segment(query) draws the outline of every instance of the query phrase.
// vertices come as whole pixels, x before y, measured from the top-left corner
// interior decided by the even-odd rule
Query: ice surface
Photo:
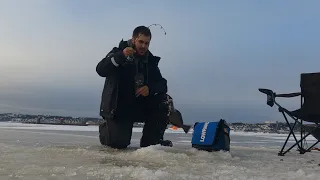
[[[0,122],[0,128],[6,128],[10,127],[10,129],[20,129],[39,130],[48,130],[67,131],[91,131],[95,132],[98,131],[98,126],[96,125],[84,126],[64,125],[58,125],[38,124],[31,124],[23,123],[5,122]],[[167,128],[167,133],[184,133],[184,131],[180,128],[176,130],[168,129]],[[133,132],[142,132],[142,128],[135,127],[134,129],[133,127]],[[188,132],[191,133],[192,131]]]
[[[180,133],[168,133],[165,137],[174,140],[174,148],[155,146],[139,149],[137,147],[141,133],[135,132],[132,146],[126,150],[116,150],[100,146],[98,141],[95,127],[77,127],[46,125],[6,124],[0,122],[0,179],[21,179],[26,180],[49,179],[75,179],[79,180],[92,179],[128,179],[151,180],[161,179],[165,180],[186,179],[196,180],[205,179],[237,179],[241,180],[278,179],[319,179],[320,173],[320,153],[316,151],[301,155],[294,150],[282,158],[276,155],[280,147],[273,148],[269,141],[278,141],[281,136],[274,134],[260,135],[249,133],[234,133],[231,138],[232,142],[231,152],[208,152],[198,151],[190,147],[191,134],[187,135]],[[242,145],[246,142],[249,142],[247,146]]]

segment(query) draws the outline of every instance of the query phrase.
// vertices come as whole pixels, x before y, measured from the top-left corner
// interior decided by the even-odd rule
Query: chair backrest
[[[302,73],[301,76],[300,84],[302,96],[304,101],[302,107],[306,113],[316,115],[320,115],[320,72],[316,73]]]

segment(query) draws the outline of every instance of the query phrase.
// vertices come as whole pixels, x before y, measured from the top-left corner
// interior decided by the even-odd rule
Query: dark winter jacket
[[[129,42],[121,40],[118,47],[114,47],[96,66],[96,71],[98,75],[105,78],[105,82],[102,94],[102,97],[100,107],[100,116],[107,118],[112,118],[115,114],[117,110],[118,105],[119,83],[119,78],[124,69],[126,65],[126,59],[122,52],[125,48],[129,46]],[[154,56],[152,54],[149,50],[148,53],[148,57],[146,61],[144,61],[144,66],[146,70],[144,75],[146,84],[149,88],[149,96],[153,96],[158,93],[160,94],[167,93],[167,79],[163,78],[159,69],[158,64],[160,60],[160,57]]]

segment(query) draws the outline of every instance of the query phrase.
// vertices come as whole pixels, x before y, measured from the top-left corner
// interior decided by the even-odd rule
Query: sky
[[[27,1],[9,0],[0,0],[0,112],[6,112],[99,117],[99,108],[104,79],[95,72],[96,64],[122,39],[129,39],[134,28],[140,25],[161,24],[167,33],[166,36],[159,26],[151,27],[153,36],[150,47],[150,51],[161,58],[159,65],[163,76],[168,80],[169,93],[174,99],[175,105],[182,113],[185,121],[192,123],[198,121],[216,121],[223,118],[228,122],[244,122],[283,121],[283,117],[275,107],[271,108],[266,105],[266,96],[258,91],[258,88],[269,88],[280,93],[300,91],[300,74],[307,72],[318,72],[320,65],[320,46],[319,1],[300,1],[296,0],[278,1],[274,0],[264,1],[216,1],[208,0],[196,1],[170,0],[156,1],[108,1],[98,0],[94,1],[76,0],[31,0]],[[300,98],[278,99],[280,103],[291,110],[299,107]]]

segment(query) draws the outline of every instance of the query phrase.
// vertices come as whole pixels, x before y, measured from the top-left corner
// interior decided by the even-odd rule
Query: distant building
[[[264,121],[265,124],[277,124],[279,122],[275,121]]]

